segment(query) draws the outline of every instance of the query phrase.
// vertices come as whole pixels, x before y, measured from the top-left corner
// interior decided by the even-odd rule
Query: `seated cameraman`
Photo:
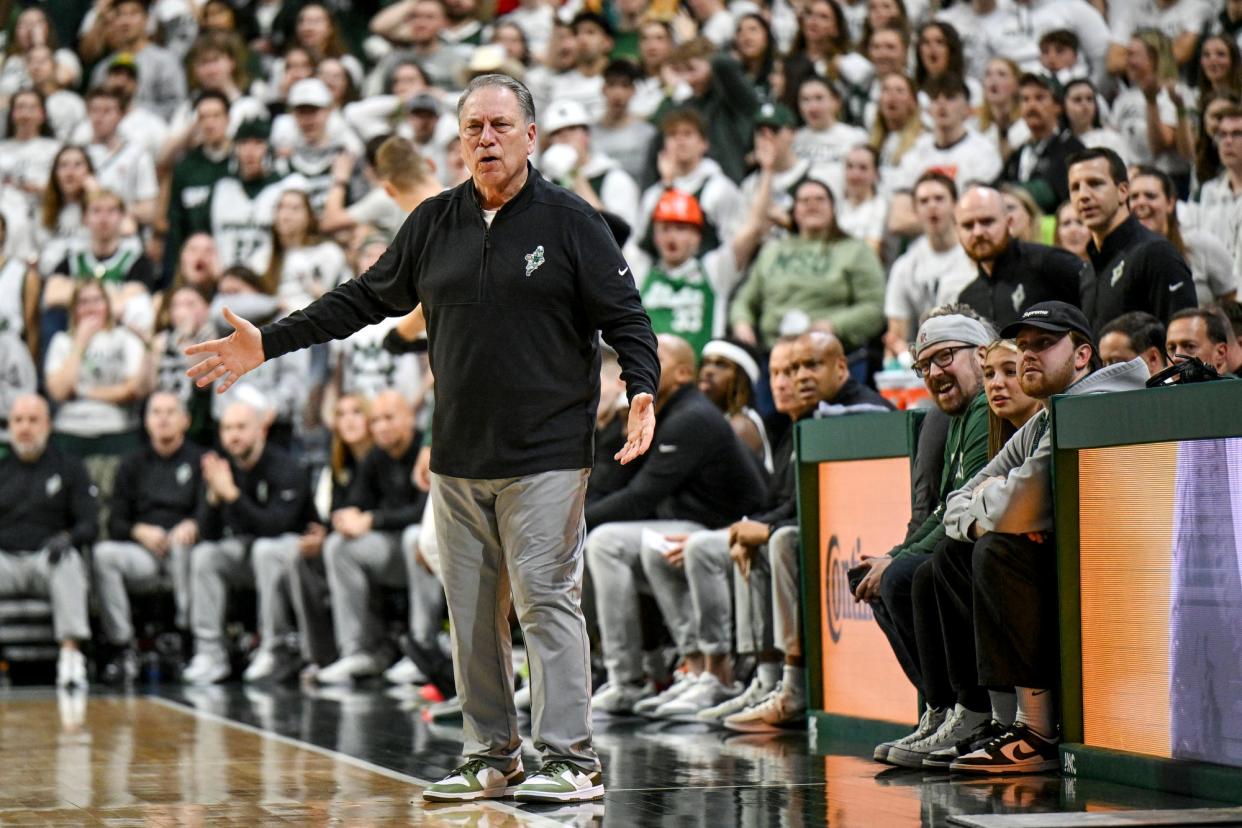
[[[1166,349],[1171,363],[1179,363],[1191,358],[1198,358],[1222,377],[1228,375],[1228,348],[1231,332],[1219,313],[1209,308],[1188,308],[1176,312],[1170,317],[1166,337]]]

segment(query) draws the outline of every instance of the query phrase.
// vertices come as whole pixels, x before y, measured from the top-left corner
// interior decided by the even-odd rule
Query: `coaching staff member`
[[[588,642],[580,604],[584,534],[583,511],[599,388],[600,345],[597,330],[618,353],[631,402],[627,441],[616,458],[626,464],[647,450],[655,427],[653,400],[659,376],[656,342],[628,266],[602,218],[576,195],[544,180],[527,162],[536,142],[535,109],[527,87],[507,76],[489,75],[472,80],[458,102],[460,149],[472,179],[419,205],[374,268],[262,331],[230,314],[234,334],[186,349],[206,357],[191,370],[200,386],[219,379],[221,392],[264,360],[331,339],[341,339],[365,326],[423,305],[437,387],[431,466],[438,542],[444,551],[443,578],[452,626],[457,687],[463,704],[467,761],[424,792],[427,799],[460,801],[509,795],[536,801],[576,801],[603,797],[604,787],[590,727]],[[538,774],[523,774],[512,688],[508,618],[510,589],[531,655],[533,690],[532,735],[545,760]]]
[[[1096,332],[1125,312],[1140,311],[1149,313],[1167,325],[1175,311],[1199,306],[1191,271],[1185,259],[1166,237],[1145,228],[1128,208],[1129,185],[1126,165],[1115,152],[1107,148],[1093,147],[1069,156],[1068,176],[1071,201],[1093,236],[1087,250],[1093,269],[1083,281],[1083,309]]]

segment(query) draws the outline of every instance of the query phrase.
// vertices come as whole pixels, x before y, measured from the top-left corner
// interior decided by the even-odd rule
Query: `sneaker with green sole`
[[[556,760],[544,764],[542,768],[517,787],[514,793],[515,800],[527,802],[580,802],[601,799],[605,794],[602,771],[587,772],[566,761]]]
[[[472,759],[452,771],[439,781],[426,788],[422,795],[423,799],[432,802],[459,802],[483,799],[495,799],[513,796],[518,786],[526,780],[520,761],[511,772],[504,773],[480,759]]]

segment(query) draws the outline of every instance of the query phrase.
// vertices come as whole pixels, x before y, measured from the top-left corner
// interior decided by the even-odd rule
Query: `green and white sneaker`
[[[513,796],[518,786],[526,781],[520,760],[513,770],[506,774],[480,759],[472,759],[452,771],[442,779],[426,788],[422,795],[424,800],[435,802],[459,802],[483,799],[495,799]]]
[[[602,771],[585,772],[567,761],[556,760],[547,763],[536,773],[516,788],[513,798],[525,802],[580,802],[602,799],[605,793]]]

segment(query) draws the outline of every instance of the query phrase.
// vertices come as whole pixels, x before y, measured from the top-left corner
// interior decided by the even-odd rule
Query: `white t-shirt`
[[[88,437],[122,433],[138,428],[137,405],[119,405],[80,397],[88,390],[122,384],[138,375],[143,368],[145,353],[144,343],[126,328],[116,327],[96,333],[90,340],[82,357],[74,397],[60,405],[54,418],[54,430],[58,433]],[[73,339],[68,332],[58,332],[51,340],[45,362],[45,374],[51,374],[59,370],[72,351]]]
[[[1157,29],[1171,40],[1189,32],[1197,34],[1201,32],[1205,23],[1214,16],[1223,3],[1211,3],[1206,0],[1176,0],[1166,7],[1155,0],[1126,0],[1109,4],[1110,29],[1113,41],[1120,44],[1126,44],[1138,29]]]
[[[1238,289],[1238,273],[1227,249],[1215,236],[1199,228],[1184,228],[1182,234],[1187,249],[1186,256],[1192,272],[1199,304],[1205,306],[1215,302],[1217,297]]]
[[[923,133],[904,157],[893,181],[888,183],[892,192],[911,190],[919,177],[927,170],[935,168],[954,179],[959,191],[971,182],[991,183],[998,176],[1002,168],[1002,161],[995,144],[977,133],[967,130],[961,139],[947,147],[937,147],[933,133]]]
[[[963,288],[978,277],[978,267],[958,243],[945,252],[938,252],[933,249],[925,236],[920,236],[909,247],[906,252],[895,261],[890,271],[885,294],[884,313],[887,318],[906,320],[908,335],[912,337],[917,328],[921,315],[933,307],[955,301]]]
[[[881,193],[857,205],[853,205],[843,198],[837,200],[836,216],[838,224],[843,231],[856,238],[866,241],[882,241],[884,234],[889,206],[888,199]]]
[[[373,188],[367,194],[347,208],[348,215],[358,224],[370,225],[393,238],[404,222],[408,214],[381,188]]]
[[[287,313],[303,308],[321,295],[352,277],[345,254],[334,241],[324,241],[314,245],[285,251],[282,264],[281,279],[277,289],[277,295],[283,312]],[[255,271],[262,272],[267,269],[264,262],[264,267]]]
[[[848,152],[858,145],[868,143],[869,137],[863,129],[837,121],[828,130],[814,130],[809,127],[802,127],[795,133],[793,151],[798,158],[809,162],[817,168],[817,172],[829,183],[838,199],[843,196],[844,164]]]
[[[151,157],[142,146],[124,141],[115,152],[109,152],[105,146],[95,143],[87,147],[95,172],[95,178],[101,188],[112,190],[122,197],[128,207],[136,202],[156,198],[160,192],[154,165]]]
[[[0,175],[7,183],[22,186],[31,186],[46,187],[55,156],[60,148],[60,142],[53,138],[40,136],[26,141],[11,139],[0,141]],[[42,196],[23,191],[33,215],[41,203]]]
[[[1235,193],[1230,184],[1227,171],[1222,171],[1217,177],[1205,183],[1201,189],[1196,209],[1190,211],[1192,220],[1188,223],[1210,235],[1223,244],[1233,261],[1235,271],[1242,272],[1242,193]]]
[[[421,371],[418,354],[393,355],[383,348],[384,337],[400,322],[398,317],[390,317],[356,332],[343,340],[335,340],[331,343],[332,365],[341,364],[342,394],[359,394],[371,399],[384,390],[397,390],[410,399],[421,383]]]
[[[1173,152],[1162,153],[1158,158],[1154,156],[1148,138],[1146,97],[1140,88],[1130,88],[1119,94],[1113,102],[1110,118],[1112,127],[1126,140],[1130,162],[1136,164],[1154,164],[1167,172],[1173,172],[1186,167],[1185,163],[1180,161]],[[1175,106],[1165,90],[1161,89],[1157,96],[1156,101],[1159,119],[1164,125],[1176,128],[1178,121]]]

